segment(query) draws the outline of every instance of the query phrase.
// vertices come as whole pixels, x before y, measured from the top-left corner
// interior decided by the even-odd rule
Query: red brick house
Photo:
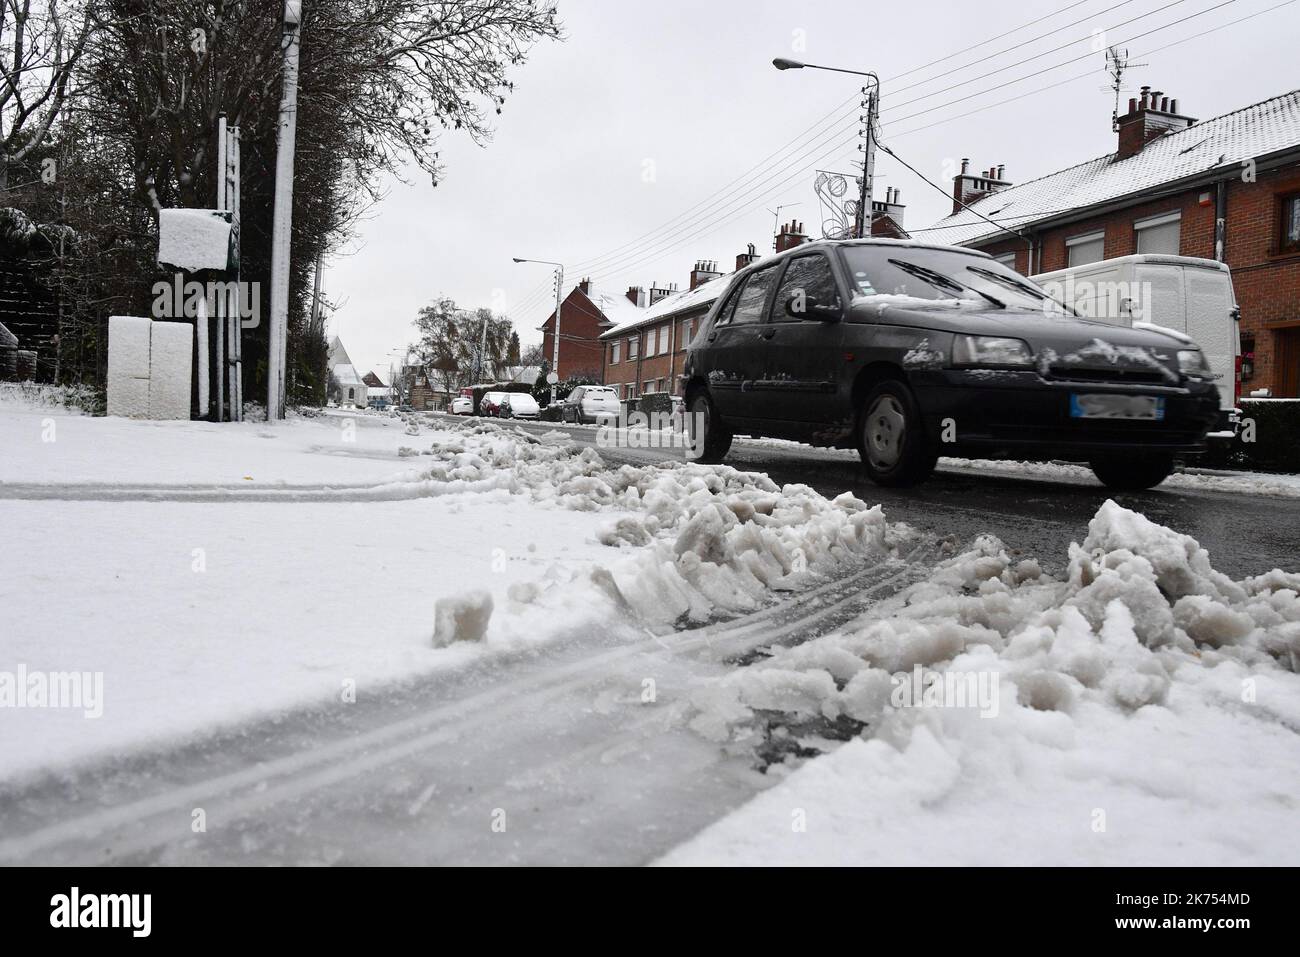
[[[1130,100],[1128,112],[1119,118],[1115,152],[1016,186],[1006,180],[1002,165],[973,175],[966,160],[954,181],[954,212],[929,228],[913,230],[914,238],[978,247],[1028,275],[1136,253],[1170,253],[1221,260],[1230,267],[1241,313],[1242,355],[1254,354],[1253,373],[1243,381],[1243,394],[1265,388],[1278,397],[1300,396],[1300,91],[1293,91],[1200,123],[1179,111],[1178,101],[1144,86],[1141,95]]]
[[[635,298],[641,290],[630,290],[625,296],[596,290],[589,279],[583,279],[560,304],[560,346],[557,372],[562,380],[574,376],[587,374],[600,376],[603,348],[599,340],[601,334],[619,323],[633,321],[641,305]],[[554,354],[554,332],[555,314],[554,309],[540,328],[543,333],[542,347],[545,360],[550,363]]]

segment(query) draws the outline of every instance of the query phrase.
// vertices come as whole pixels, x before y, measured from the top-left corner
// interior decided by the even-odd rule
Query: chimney
[[[737,255],[735,261],[735,269],[739,271],[760,258],[756,251],[755,245],[751,243],[747,245],[747,250]]]
[[[972,204],[982,197],[1013,185],[1005,179],[1005,164],[991,167],[976,176],[969,172],[969,159],[963,157],[960,173],[955,176],[953,182],[953,214],[958,213],[967,205]]]
[[[889,238],[907,238],[903,228],[903,218],[905,207],[901,202],[901,190],[890,186],[886,191],[884,200],[873,200],[872,205],[873,213],[871,235]]]
[[[694,267],[690,274],[689,288],[694,289],[698,286],[720,275],[716,267],[716,262],[702,260],[696,262]]]
[[[591,287],[591,281],[590,276],[582,280],[579,284],[579,288],[584,295],[590,295]]]
[[[627,292],[626,296],[630,302],[638,306],[642,305],[642,297],[643,291],[640,286],[630,286]]]
[[[648,305],[652,306],[667,296],[671,294],[673,290],[669,287],[658,287],[657,282],[651,284],[649,291]]]
[[[1116,161],[1124,160],[1140,153],[1147,143],[1161,136],[1188,128],[1195,123],[1196,119],[1178,114],[1178,100],[1169,98],[1161,91],[1152,91],[1148,86],[1142,86],[1139,97],[1129,99],[1128,112],[1116,120],[1118,139]]]
[[[775,238],[774,247],[778,253],[802,244],[807,241],[807,237],[804,233],[802,223],[793,220],[782,226],[781,230]]]

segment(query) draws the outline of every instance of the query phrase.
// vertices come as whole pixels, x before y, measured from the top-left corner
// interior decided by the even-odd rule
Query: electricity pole
[[[806,68],[845,73],[868,77],[872,82],[872,86],[862,88],[868,99],[862,104],[868,112],[861,119],[865,120],[864,162],[854,232],[855,238],[864,238],[870,235],[872,217],[873,185],[876,146],[875,133],[880,85],[879,79],[873,72],[810,64],[783,58],[776,58],[771,62],[777,70],[802,69]]]
[[[556,267],[556,289],[553,338],[553,351],[551,373],[556,376],[558,382],[558,368],[560,345],[560,326],[564,279],[564,266],[558,262],[513,258],[514,263],[534,263],[551,265]],[[556,387],[556,383],[550,383],[550,398],[548,405],[554,402]]]
[[[297,94],[302,0],[285,0],[282,47],[284,59],[278,130],[273,222],[270,304],[267,363],[268,377],[267,422],[285,418],[285,377],[294,166],[296,131]]]

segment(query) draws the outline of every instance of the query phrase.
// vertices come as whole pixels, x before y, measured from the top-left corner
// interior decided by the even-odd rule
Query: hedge
[[[1300,399],[1243,399],[1239,403],[1242,413],[1241,428],[1231,442],[1211,440],[1209,452],[1195,463],[1208,467],[1271,472],[1300,472]]]

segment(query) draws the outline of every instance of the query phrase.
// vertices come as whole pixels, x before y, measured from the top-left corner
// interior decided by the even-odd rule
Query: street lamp
[[[863,173],[854,230],[856,238],[864,238],[870,231],[875,155],[875,131],[880,83],[879,78],[872,72],[805,63],[785,58],[773,58],[772,63],[775,68],[782,71],[793,69],[814,69],[844,73],[867,77],[873,81],[873,86],[868,93]]]
[[[564,268],[562,264],[557,262],[514,257],[513,262],[517,264],[522,263],[531,263],[551,265],[557,268],[556,283],[555,318],[553,334],[553,352],[551,373],[556,377],[555,382],[548,381],[550,388],[550,398],[548,402],[548,406],[554,403],[555,395],[555,384],[558,380],[558,372],[562,294],[564,278]]]

